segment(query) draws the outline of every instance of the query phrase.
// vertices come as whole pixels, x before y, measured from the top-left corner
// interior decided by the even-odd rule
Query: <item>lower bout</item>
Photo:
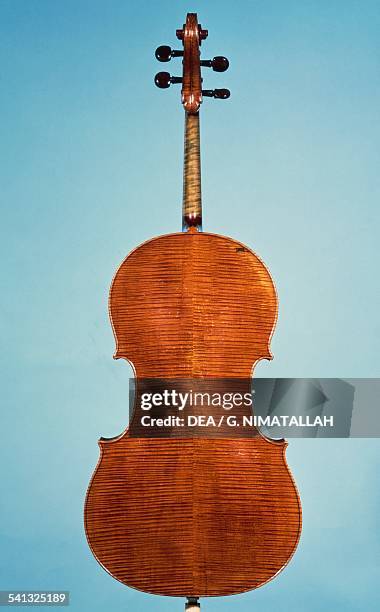
[[[162,458],[155,448],[155,468],[149,471],[147,463],[133,453],[134,443],[125,445],[127,453],[114,453],[111,445],[104,454],[95,474],[88,493],[85,511],[86,533],[93,553],[99,562],[114,578],[131,587],[145,592],[169,596],[218,596],[234,594],[254,589],[274,578],[286,565],[296,549],[301,529],[301,512],[298,494],[285,460],[283,449],[273,447],[264,440],[241,440],[238,445],[203,440],[200,445],[187,445],[186,457],[177,450],[177,444],[167,445]],[[141,451],[141,443],[135,447]]]

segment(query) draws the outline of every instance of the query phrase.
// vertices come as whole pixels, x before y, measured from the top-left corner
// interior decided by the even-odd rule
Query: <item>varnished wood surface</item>
[[[110,292],[110,313],[117,345],[115,357],[127,359],[133,363],[137,377],[189,378],[199,376],[248,378],[257,360],[271,357],[269,342],[277,315],[277,299],[273,282],[267,269],[257,256],[238,241],[209,233],[190,232],[167,235],[148,241],[132,252],[116,273]]]
[[[227,595],[255,588],[272,578],[288,562],[298,541],[300,528],[300,511],[297,493],[285,462],[283,445],[272,444],[260,437],[252,440],[158,439],[129,438],[127,434],[115,442],[102,442],[102,457],[88,494],[86,509],[86,528],[88,540],[97,559],[118,580],[137,589],[158,594],[176,596],[206,596]]]
[[[86,533],[94,555],[112,576],[128,585],[147,592],[177,596],[227,595],[255,588],[275,576],[289,560],[298,542],[301,524],[299,498],[284,458],[285,443],[273,443],[260,436],[252,439],[152,439],[132,438],[127,431],[116,439],[101,442],[101,458],[88,491],[85,511]],[[163,236],[147,242],[131,253],[118,270],[110,292],[110,312],[117,343],[116,357],[130,359],[138,377],[196,378],[201,377],[249,377],[253,366],[260,358],[270,358],[269,344],[277,313],[276,293],[270,276],[261,260],[239,242],[212,234],[194,232]]]
[[[202,223],[201,179],[200,146],[200,121],[199,114],[191,114],[185,113],[184,155],[183,194],[183,226],[187,227],[191,226],[200,227]]]
[[[182,87],[181,94],[183,107],[187,113],[198,113],[202,99],[202,88],[200,64],[200,52],[201,38],[200,33],[202,31],[198,24],[197,14],[193,13],[188,13],[183,30],[177,33],[183,41],[184,50],[183,65]]]

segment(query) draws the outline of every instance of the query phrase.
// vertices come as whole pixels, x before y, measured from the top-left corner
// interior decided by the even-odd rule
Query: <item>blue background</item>
[[[0,0],[1,249],[2,423],[1,568],[0,589],[70,589],[72,610],[183,610],[183,601],[146,595],[123,586],[103,571],[89,552],[82,527],[83,499],[98,456],[97,438],[119,434],[126,426],[129,368],[125,361],[113,362],[114,342],[107,314],[107,293],[113,273],[128,251],[149,237],[180,229],[183,120],[178,87],[163,92],[153,86],[153,75],[161,68],[154,58],[154,47],[165,42],[175,46],[175,33],[188,10],[198,11],[202,25],[211,30],[202,57],[225,54],[232,63],[226,75],[204,71],[206,88],[229,86],[233,94],[228,102],[205,100],[202,110],[204,229],[238,238],[259,253],[271,270],[280,295],[280,315],[272,346],[275,360],[257,366],[261,376],[379,377],[379,142],[380,120],[379,51],[380,5],[379,1],[327,0],[169,2],[58,0]],[[304,528],[298,551],[287,569],[268,585],[244,595],[203,601],[203,610],[273,611],[374,610],[379,606],[379,441],[378,440],[291,440],[287,458],[300,490],[304,513]],[[181,64],[176,59],[169,67],[178,75]]]

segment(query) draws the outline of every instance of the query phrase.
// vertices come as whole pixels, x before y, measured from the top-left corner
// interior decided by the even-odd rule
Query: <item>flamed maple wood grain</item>
[[[100,441],[101,456],[88,491],[85,510],[86,533],[94,555],[110,574],[125,584],[146,592],[176,596],[211,596],[232,594],[255,588],[274,577],[285,565],[295,550],[301,529],[300,500],[285,460],[285,441],[271,442],[260,436],[249,439],[166,438],[154,439],[132,438],[127,432],[114,439]],[[276,293],[269,273],[258,257],[237,241],[212,234],[190,232],[159,237],[141,245],[123,262],[115,276],[110,292],[110,312],[117,344],[115,358],[127,358],[134,366],[137,377],[195,378],[200,377],[249,378],[253,366],[260,358],[270,358],[269,344],[277,313]]]
[[[200,149],[200,122],[199,113],[195,114],[191,114],[185,113],[184,155],[183,193],[182,215],[185,226],[200,226],[202,222],[201,176]]]
[[[254,362],[261,358],[270,358],[269,341],[277,315],[277,299],[272,279],[260,259],[240,243],[231,239],[208,233],[188,232],[159,237],[145,243],[131,253],[118,270],[112,284],[110,296],[110,313],[117,343],[116,358],[124,357],[132,362],[138,377],[232,377],[249,378]]]

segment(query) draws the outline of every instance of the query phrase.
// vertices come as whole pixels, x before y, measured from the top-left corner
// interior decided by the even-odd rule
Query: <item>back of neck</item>
[[[184,162],[183,187],[183,198],[182,225],[183,231],[188,231],[191,227],[201,232],[202,228],[202,211],[201,188],[200,148],[200,138],[199,113],[192,114],[185,112]]]

